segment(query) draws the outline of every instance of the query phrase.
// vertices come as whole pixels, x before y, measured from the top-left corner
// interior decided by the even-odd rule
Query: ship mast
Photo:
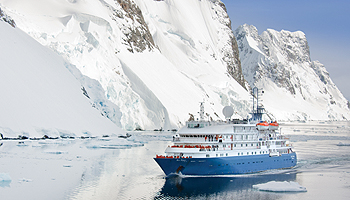
[[[253,117],[249,120],[252,121],[260,121],[262,120],[263,110],[264,112],[264,107],[262,106],[263,105],[259,106],[259,96],[260,96],[265,92],[263,91],[259,92],[259,89],[256,87],[255,86],[252,90],[253,102],[252,116]],[[256,100],[256,105],[255,102],[255,98]]]
[[[204,121],[204,114],[205,116],[204,109],[204,102],[200,102],[200,113],[199,111],[200,117],[200,121]]]

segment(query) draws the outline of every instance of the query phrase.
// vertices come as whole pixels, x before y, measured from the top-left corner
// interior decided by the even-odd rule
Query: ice
[[[87,148],[98,149],[121,149],[135,147],[139,146],[143,146],[145,144],[139,142],[131,141],[125,139],[109,137],[110,138],[101,138],[97,140],[93,141],[93,143],[89,144],[86,145]]]
[[[336,145],[339,146],[350,146],[350,143],[344,143],[340,142]]]
[[[32,180],[30,179],[24,178],[20,178],[22,179],[18,179],[20,180],[17,182],[22,183],[32,182]]]
[[[9,174],[7,173],[0,173],[0,182],[11,182],[12,180]]]
[[[306,188],[300,185],[299,184],[299,183],[291,181],[289,182],[286,181],[282,182],[271,181],[266,183],[254,185],[252,187],[255,189],[262,190],[260,191],[278,192],[307,192]]]
[[[0,55],[3,65],[0,69],[0,89],[1,93],[0,106],[1,110],[0,117],[1,125],[0,130],[4,137],[11,138],[16,138],[20,135],[33,138],[52,137],[56,138],[62,135],[72,135],[73,133],[78,136],[122,133],[124,132],[108,119],[109,109],[113,109],[115,117],[119,109],[115,106],[112,106],[107,109],[100,106],[93,106],[96,101],[101,102],[105,105],[109,105],[98,82],[82,75],[73,65],[67,64],[65,60],[49,49],[40,44],[18,28],[14,28],[1,21],[0,24],[0,38],[6,38],[6,40],[0,40],[1,46],[6,46],[6,51],[3,51]],[[95,92],[90,93],[90,99],[83,95],[82,84],[86,84],[86,88],[94,87]],[[91,91],[87,89],[88,94]]]
[[[51,154],[68,154],[68,152],[66,151],[57,150],[53,149],[48,149],[44,151],[44,153]]]

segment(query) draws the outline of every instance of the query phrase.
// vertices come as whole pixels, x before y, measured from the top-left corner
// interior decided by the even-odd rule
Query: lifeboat
[[[269,130],[278,130],[279,126],[279,124],[275,121],[270,123],[269,124]]]
[[[269,128],[269,123],[265,121],[262,121],[258,123],[257,122],[256,126],[258,130],[268,130]]]

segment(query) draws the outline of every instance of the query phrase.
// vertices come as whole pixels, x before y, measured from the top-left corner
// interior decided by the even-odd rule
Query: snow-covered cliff
[[[0,19],[0,44],[2,48],[0,55],[1,66],[0,69],[0,91],[1,95],[0,102],[0,132],[3,137],[16,138],[20,135],[23,136],[40,138],[46,135],[50,137],[69,136],[96,136],[104,134],[123,134],[124,132],[108,119],[102,116],[106,111],[98,105],[94,107],[95,101],[108,105],[110,110],[115,107],[104,96],[102,88],[98,82],[84,76],[73,66],[67,63],[59,56],[51,50],[43,46],[18,28],[14,28],[14,22],[7,16],[6,20]]]
[[[9,1],[1,0],[2,6],[15,20],[18,27],[26,32],[42,44],[51,48],[82,72],[82,74],[98,81],[105,91],[105,96],[116,105],[121,114],[105,113],[108,117],[125,129],[132,129],[139,127],[144,129],[163,128],[176,128],[189,118],[188,113],[197,114],[200,101],[206,101],[206,110],[209,116],[215,119],[222,118],[221,110],[224,105],[232,105],[238,114],[245,117],[249,114],[249,94],[241,85],[246,86],[241,69],[236,41],[230,28],[230,20],[221,1],[175,0],[159,1],[147,0],[143,1],[133,0],[93,0],[89,1],[73,0],[62,1],[32,0],[17,0]]]
[[[198,113],[199,103],[204,101],[208,118],[223,119],[221,109],[228,104],[234,108],[236,116],[247,117],[251,108],[249,88],[254,85],[265,88],[264,104],[270,113],[279,119],[349,119],[349,109],[345,107],[346,101],[331,81],[321,64],[310,61],[307,42],[303,33],[276,32],[270,29],[260,36],[251,28],[241,28],[236,31],[237,41],[231,29],[230,21],[223,3],[219,0],[91,0],[87,1],[81,0],[0,0],[0,7],[13,18],[17,27],[31,36],[43,45],[50,48],[64,59],[67,67],[82,86],[81,92],[88,98],[92,106],[120,127],[127,130],[138,128],[149,129],[159,128],[168,129],[180,127],[189,117],[189,113],[194,114]]]
[[[347,101],[332,81],[325,67],[317,61],[311,61],[308,43],[305,34],[300,31],[295,32],[268,30],[259,35],[257,30],[254,26],[245,24],[236,29],[234,33],[237,39],[244,76],[251,87],[264,88],[265,92],[263,96],[264,104],[267,110],[279,119],[290,120],[307,120],[318,119],[316,120],[350,119],[350,114]]]

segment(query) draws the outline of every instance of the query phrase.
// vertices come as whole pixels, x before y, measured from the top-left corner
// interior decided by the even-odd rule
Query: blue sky
[[[283,0],[222,0],[225,4],[232,23],[232,29],[234,30],[240,25],[245,23],[257,27],[259,34],[269,28],[277,30],[302,31],[306,34],[310,49],[311,61],[318,60],[324,65],[330,74],[333,81],[338,87],[346,98],[350,101],[350,8],[350,0],[295,0],[291,1]]]

